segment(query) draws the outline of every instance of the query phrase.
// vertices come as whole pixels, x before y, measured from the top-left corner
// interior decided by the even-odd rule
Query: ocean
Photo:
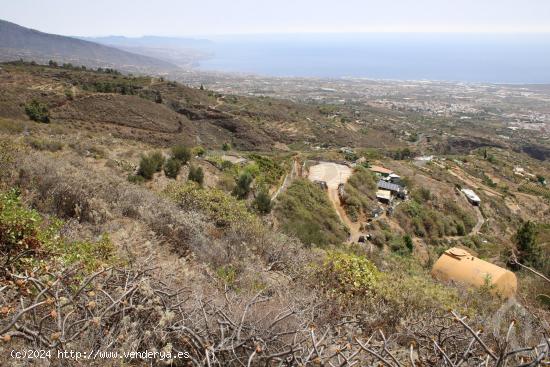
[[[323,78],[356,77],[399,80],[430,80],[501,83],[550,83],[550,34],[390,34],[330,34],[270,35],[211,37],[212,43],[209,50],[213,56],[200,62],[199,69],[204,70],[242,73],[281,77],[318,77]]]

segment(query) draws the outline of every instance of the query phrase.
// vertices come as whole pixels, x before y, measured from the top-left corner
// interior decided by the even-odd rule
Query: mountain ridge
[[[66,36],[47,33],[24,27],[14,23],[0,19],[0,61],[11,61],[19,59],[46,63],[50,60],[65,63],[71,63],[88,67],[109,67],[131,72],[165,72],[178,69],[176,65],[169,62],[151,57],[130,52],[113,47],[89,41]]]

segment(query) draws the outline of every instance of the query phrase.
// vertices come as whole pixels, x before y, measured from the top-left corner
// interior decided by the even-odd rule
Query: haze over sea
[[[213,42],[210,46],[214,57],[200,62],[199,69],[256,74],[281,77],[320,77],[327,78],[350,77],[362,77],[376,79],[417,80],[434,80],[501,83],[550,83],[550,34],[467,34],[445,33],[436,34],[424,33],[401,34],[391,33],[370,34],[323,34],[237,36],[210,38]]]

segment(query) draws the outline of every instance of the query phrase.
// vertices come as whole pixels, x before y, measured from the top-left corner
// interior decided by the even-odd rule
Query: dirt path
[[[350,236],[347,242],[356,242],[361,234],[360,227],[360,222],[352,222],[349,218],[344,208],[342,207],[338,193],[338,188],[339,184],[347,182],[353,171],[350,167],[343,165],[330,162],[321,162],[314,166],[310,167],[308,179],[312,181],[322,181],[326,182],[328,189],[328,197],[341,221],[343,223],[350,229]]]
[[[290,173],[286,175],[281,186],[275,191],[271,198],[272,201],[276,199],[281,193],[285,191],[288,187],[296,178],[297,177],[299,177],[301,168],[299,163],[297,159],[295,159],[294,158],[292,167]]]
[[[485,222],[485,218],[483,216],[479,207],[474,207],[474,209],[476,213],[477,221],[475,225],[470,232],[466,234],[463,236],[446,236],[442,237],[443,239],[452,240],[459,240],[467,236],[470,236],[477,235],[481,229],[481,228]]]
[[[360,230],[360,221],[352,222],[347,215],[344,208],[340,203],[339,195],[338,194],[338,190],[334,188],[328,188],[328,196],[340,219],[350,230],[350,236],[348,240],[349,243],[358,242],[359,237],[362,233]]]

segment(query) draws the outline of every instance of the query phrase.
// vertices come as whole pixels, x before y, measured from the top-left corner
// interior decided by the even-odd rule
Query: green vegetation
[[[154,166],[155,170],[155,172],[159,172],[161,171],[165,161],[165,159],[162,153],[158,151],[154,151],[156,152],[151,153],[149,157],[149,158]]]
[[[549,261],[541,245],[537,241],[537,235],[538,229],[536,224],[530,221],[526,221],[518,229],[514,237],[514,241],[517,247],[518,253],[518,260],[525,265],[534,267],[540,270],[548,270],[544,267],[547,266]]]
[[[79,242],[67,242],[59,235],[63,223],[55,218],[47,220],[34,210],[25,208],[22,203],[19,194],[15,189],[5,192],[0,192],[0,251],[6,255],[6,264],[30,270],[38,266],[52,266],[56,261],[65,266],[79,264],[88,271],[93,271],[104,265],[117,261],[114,255],[114,248],[108,237],[104,235],[98,242],[83,241]]]
[[[233,195],[234,196],[240,199],[245,199],[248,195],[250,191],[250,187],[253,180],[253,178],[252,174],[248,171],[244,171],[238,178],[236,181],[236,185],[232,193]]]
[[[188,163],[192,156],[192,154],[191,150],[187,147],[183,145],[178,145],[172,148],[172,157],[180,161],[181,165],[184,165]]]
[[[363,256],[339,251],[329,251],[322,266],[317,268],[317,278],[321,287],[325,290],[329,297],[342,304],[357,303],[360,308],[371,307],[379,302],[387,303],[396,313],[431,309],[435,307],[444,310],[450,308],[458,309],[460,302],[460,298],[455,290],[434,282],[427,274],[409,259],[392,258],[393,271],[389,273],[381,273],[374,264]]]
[[[25,111],[29,118],[34,121],[45,123],[49,123],[50,119],[48,107],[44,104],[36,100],[33,100],[25,106]]]
[[[270,197],[268,192],[264,189],[263,189],[259,191],[259,192],[256,196],[253,203],[254,208],[260,213],[263,214],[267,214],[271,212],[272,206],[271,197]]]
[[[204,179],[204,175],[202,167],[198,166],[196,167],[192,165],[189,167],[189,171],[188,178],[189,180],[193,181],[202,186]]]
[[[245,202],[240,201],[221,190],[215,189],[204,189],[194,182],[189,182],[183,185],[173,184],[167,187],[164,194],[187,210],[196,210],[204,214],[218,226],[223,227],[232,226],[240,224],[248,226],[257,222],[257,218],[247,208]]]
[[[259,174],[257,178],[258,184],[264,184],[269,187],[277,184],[279,180],[285,173],[285,169],[281,165],[281,164],[272,158],[255,154],[249,154],[248,157],[249,159],[254,161],[257,166],[259,170]]]
[[[475,224],[475,218],[468,214],[453,201],[447,200],[436,207],[425,201],[425,197],[431,197],[429,190],[423,189],[418,189],[413,191],[411,195],[412,199],[399,206],[395,214],[395,216],[403,229],[409,233],[413,233],[419,237],[434,238],[448,236],[463,235],[471,230]]]
[[[371,293],[380,277],[380,273],[374,264],[364,257],[339,251],[329,251],[323,264],[318,270],[318,277],[321,281],[321,286],[327,289],[334,295],[341,297],[352,299],[356,297],[364,297]]]
[[[305,245],[314,245],[324,246],[330,244],[339,244],[346,240],[348,233],[346,228],[342,225],[325,192],[317,186],[307,180],[299,179],[292,183],[284,193],[280,197],[279,202],[276,207],[276,216],[282,225],[282,229],[287,233],[295,236],[301,240]]]
[[[139,164],[138,175],[142,176],[144,179],[148,180],[152,179],[155,172],[161,171],[164,163],[164,156],[159,152],[154,152],[150,154],[142,156]]]
[[[168,159],[167,159],[165,164],[164,167],[164,172],[167,177],[171,178],[176,179],[178,175],[181,168],[181,162],[177,159],[172,157]]]
[[[222,146],[222,150],[225,151],[230,151],[231,149],[231,145],[229,143],[225,142]]]
[[[375,205],[374,203],[376,188],[376,183],[374,175],[368,170],[362,167],[357,167],[353,174],[345,185],[344,190],[345,193],[341,199],[344,207],[349,218],[353,221],[357,221],[361,212],[368,212],[373,209]]]

